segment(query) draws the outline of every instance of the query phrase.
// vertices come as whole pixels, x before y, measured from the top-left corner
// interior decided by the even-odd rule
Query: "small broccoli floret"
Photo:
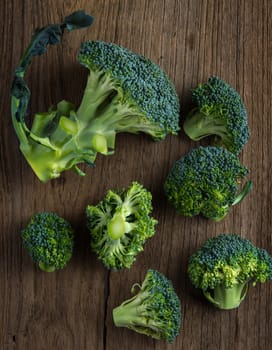
[[[72,256],[73,247],[74,245],[73,230],[70,224],[65,220],[54,213],[41,212],[32,217],[27,227],[22,232],[23,243],[32,258],[39,266],[43,271],[50,272],[64,268]]]
[[[211,135],[215,135],[214,141],[216,145],[225,147],[230,151],[237,155],[242,149],[247,142],[249,137],[249,129],[247,119],[247,112],[240,95],[228,84],[220,78],[213,76],[209,78],[207,83],[201,84],[192,91],[192,98],[196,106],[188,115],[184,123],[184,131],[192,140],[196,141]]]
[[[176,161],[167,178],[164,185],[165,192],[169,201],[181,215],[192,217],[201,214],[206,217],[216,221],[220,221],[228,214],[230,207],[241,202],[251,189],[252,185],[250,181],[246,183],[240,194],[237,195],[238,186],[238,182],[247,175],[248,169],[242,165],[234,154],[223,148],[212,146],[207,147],[201,147],[194,149],[181,159]]]
[[[71,22],[71,15],[70,20],[58,25],[45,27],[38,31],[17,68],[12,88],[12,118],[14,127],[20,142],[20,148],[28,162],[40,180],[44,182],[57,177],[64,171],[72,168],[81,175],[85,174],[76,166],[82,162],[92,166],[98,153],[106,155],[114,153],[116,134],[122,132],[136,133],[143,132],[152,136],[154,140],[164,139],[168,133],[176,134],[179,129],[179,100],[174,86],[168,77],[157,65],[141,55],[133,53],[126,49],[114,44],[100,41],[91,41],[82,43],[78,57],[80,63],[89,69],[89,76],[87,84],[80,106],[76,108],[71,102],[62,101],[54,108],[48,112],[35,114],[31,128],[26,125],[25,117],[30,95],[29,90],[23,78],[27,67],[33,56],[44,53],[46,49],[46,45],[59,43],[64,29]],[[78,28],[91,24],[92,20],[86,15],[81,13],[72,18],[76,23]]]
[[[139,333],[172,343],[180,331],[181,323],[181,308],[180,301],[174,290],[172,283],[163,275],[159,272],[154,270],[148,270],[145,278],[141,286],[136,283],[132,288],[132,293],[136,293],[136,286],[140,290],[130,299],[125,301],[113,310],[113,318],[114,322],[117,327],[126,327]]]
[[[152,195],[140,183],[134,182],[128,188],[120,191],[108,191],[105,198],[95,206],[88,205],[86,210],[87,220],[87,225],[91,235],[91,248],[97,255],[107,268],[117,270],[123,268],[129,268],[135,260],[137,254],[143,250],[143,246],[146,240],[154,235],[155,231],[154,227],[157,221],[150,216],[152,209]]]
[[[202,247],[190,257],[189,261],[188,272],[190,280],[195,287],[202,289],[204,295],[212,304],[221,309],[230,309],[237,308],[244,299],[247,293],[248,285],[252,282],[253,286],[258,282],[265,282],[272,279],[272,258],[266,250],[255,247],[250,241],[235,234],[222,234],[215,237],[208,239]]]

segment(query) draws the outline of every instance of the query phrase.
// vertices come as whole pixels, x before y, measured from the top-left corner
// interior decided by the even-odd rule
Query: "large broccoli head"
[[[126,327],[137,332],[150,336],[156,339],[163,339],[171,344],[179,333],[181,325],[181,308],[180,301],[175,291],[171,282],[164,275],[157,271],[149,269],[141,286],[136,283],[132,288],[132,292],[136,294],[130,299],[125,301],[113,310],[113,318],[114,322],[117,327]],[[138,292],[136,289],[138,287]]]
[[[150,216],[152,209],[152,194],[137,182],[133,182],[128,188],[118,191],[109,190],[103,200],[94,206],[89,205],[86,210],[87,220],[87,225],[91,235],[91,248],[106,267],[117,270],[123,268],[129,268],[135,260],[138,253],[143,251],[143,246],[147,239],[153,236],[155,233],[154,225],[158,222]]]
[[[98,152],[104,155],[112,154],[114,150],[116,134],[122,132],[136,133],[143,132],[150,135],[156,140],[164,139],[168,133],[176,134],[179,129],[179,100],[173,84],[168,77],[157,65],[141,55],[133,53],[126,49],[114,44],[97,41],[91,41],[83,43],[78,56],[79,62],[89,69],[89,76],[86,88],[79,108],[66,101],[59,102],[56,108],[50,108],[49,112],[35,114],[30,128],[26,125],[25,118],[30,97],[30,92],[24,79],[25,72],[33,56],[44,54],[47,44],[54,44],[59,43],[65,27],[69,30],[86,26],[91,24],[93,18],[80,11],[65,19],[63,24],[47,26],[37,31],[16,70],[12,88],[12,118],[14,127],[20,142],[20,148],[26,159],[40,180],[45,181],[58,177],[64,170],[75,169],[81,175],[85,174],[77,167],[81,162],[93,166]]]
[[[181,215],[192,217],[200,214],[208,218],[218,221],[222,220],[227,214],[231,206],[240,202],[251,189],[251,181],[246,184],[240,194],[237,195],[238,186],[238,182],[246,176],[248,169],[242,165],[234,154],[222,148],[210,146],[208,147],[201,147],[191,150],[187,155],[176,161],[169,174],[165,182],[164,187],[166,195],[169,201]]]
[[[211,135],[215,135],[214,141],[216,145],[224,147],[235,154],[238,154],[247,142],[249,137],[249,130],[246,109],[238,92],[231,87],[228,83],[217,77],[213,76],[209,78],[207,83],[201,84],[192,91],[192,98],[196,106],[188,115],[184,123],[184,131],[191,139],[196,141]]]
[[[78,57],[80,63],[87,67],[90,71],[89,79],[82,102],[77,112],[79,117],[90,119],[98,108],[100,114],[101,122],[97,121],[102,135],[108,132],[114,133],[121,132],[144,132],[151,135],[155,139],[164,139],[167,134],[171,133],[176,134],[179,129],[179,102],[174,85],[158,65],[141,55],[132,52],[127,49],[112,43],[108,43],[100,41],[89,41],[82,44]]]
[[[33,216],[26,228],[22,230],[23,243],[32,258],[34,262],[36,262],[43,271],[50,272],[64,268],[72,256],[73,247],[74,245],[73,230],[70,224],[65,220],[54,213],[41,212]]]
[[[272,257],[263,249],[257,248],[248,240],[236,234],[222,234],[215,237],[208,239],[203,246],[190,257],[188,269],[189,278],[194,286],[201,289],[208,300],[217,307],[223,309],[232,309],[238,307],[246,295],[250,281],[254,285],[258,282],[264,282],[272,279]]]

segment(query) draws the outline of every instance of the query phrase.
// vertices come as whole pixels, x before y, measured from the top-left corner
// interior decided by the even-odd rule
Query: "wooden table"
[[[238,309],[231,311],[219,311],[203,300],[190,285],[186,273],[188,257],[209,237],[221,233],[238,232],[272,253],[271,234],[271,184],[271,113],[272,3],[267,0],[186,0],[148,0],[36,1],[2,0],[0,7],[2,35],[0,45],[1,58],[0,155],[0,345],[0,350],[88,350],[149,350],[153,349],[216,350],[260,350],[271,349],[272,313],[272,283],[251,287],[245,300]],[[20,153],[10,117],[10,86],[14,69],[35,28],[50,23],[57,23],[76,9],[84,9],[96,18],[91,28],[65,35],[62,46],[50,48],[46,56],[34,60],[27,78],[32,94],[31,111],[44,111],[62,99],[80,102],[88,71],[76,63],[76,54],[81,40],[94,39],[114,42],[144,55],[160,65],[174,81],[181,101],[181,122],[191,107],[190,89],[214,74],[226,80],[239,91],[247,107],[251,134],[251,138],[240,156],[241,161],[252,170],[250,176],[254,185],[252,193],[221,222],[215,223],[199,217],[190,219],[179,216],[166,201],[162,187],[165,177],[174,161],[199,144],[190,142],[183,132],[157,143],[144,135],[118,135],[115,154],[109,157],[99,156],[94,169],[82,167],[88,174],[83,178],[70,171],[63,174],[59,179],[43,184],[36,177]],[[131,269],[118,272],[107,271],[90,250],[84,212],[87,204],[96,204],[109,188],[120,188],[128,185],[133,180],[139,181],[152,191],[154,200],[154,216],[159,220],[156,235],[146,243],[145,248]],[[158,269],[171,279],[182,302],[183,323],[181,333],[172,346],[124,329],[114,328],[111,309],[129,297],[132,284],[143,279],[148,268]],[[42,273],[32,262],[21,241],[20,232],[33,214],[40,211],[53,211],[69,220],[77,231],[73,258],[64,270],[53,273]]]

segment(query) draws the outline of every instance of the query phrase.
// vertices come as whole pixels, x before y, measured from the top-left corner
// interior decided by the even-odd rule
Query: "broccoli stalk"
[[[149,322],[146,318],[143,317],[144,314],[147,313],[147,306],[143,303],[149,296],[149,292],[144,292],[144,285],[134,297],[124,302],[118,307],[113,310],[113,316],[114,324],[118,327],[127,327],[129,328],[137,325],[137,328],[143,327],[147,327],[148,324],[152,326],[152,321]],[[133,294],[136,292],[133,286],[131,291]],[[156,332],[155,335],[156,337]]]
[[[140,183],[134,182],[127,188],[120,191],[115,191],[109,190],[104,198],[101,202],[94,206],[88,205],[86,211],[87,219],[87,223],[91,236],[91,246],[105,266],[117,270],[123,268],[129,268],[135,260],[138,253],[143,250],[143,246],[146,240],[154,235],[155,231],[154,227],[157,221],[150,216],[152,209],[152,195]]]
[[[34,115],[31,129],[25,124],[25,117],[30,96],[30,92],[23,78],[32,57],[44,53],[48,44],[55,44],[60,42],[60,38],[65,28],[69,30],[86,26],[92,24],[92,17],[80,12],[67,17],[63,24],[47,26],[39,30],[33,38],[16,71],[12,89],[12,118],[14,127],[20,142],[20,149],[28,162],[40,180],[44,182],[57,177],[65,170],[73,169],[80,175],[86,175],[78,167],[79,162],[93,166],[98,153],[108,155],[114,153],[116,134],[122,132],[136,133],[143,132],[152,136],[154,140],[164,139],[168,133],[176,134],[179,129],[179,100],[173,84],[166,75],[157,65],[146,58],[116,45],[99,41],[91,41],[82,44],[78,57],[79,62],[88,68],[90,72],[85,90],[80,106],[76,108],[72,103],[65,101],[58,103],[57,108],[44,113],[38,113]]]
[[[88,125],[88,131],[90,135],[94,134],[101,142],[102,147],[94,150],[101,153],[107,154],[108,149],[114,149],[115,143],[115,138],[117,133],[124,132],[135,133],[144,132],[151,135],[155,139],[160,139],[165,137],[160,124],[147,119],[144,113],[134,101],[124,97],[124,93],[119,82],[113,79],[108,73],[100,71],[96,69],[89,68],[90,72],[82,101],[76,113],[79,120]],[[99,43],[90,42],[85,44],[91,46],[95,49],[95,45],[99,45]],[[82,52],[78,58],[84,62],[85,58]],[[88,137],[85,137],[86,141],[86,146],[89,144]],[[81,51],[88,50],[82,45]],[[117,51],[121,49],[116,46]],[[106,44],[103,44],[105,47],[106,50]]]
[[[149,269],[141,286],[136,283],[132,288],[132,293],[136,293],[131,299],[127,300],[113,310],[113,316],[114,324],[118,327],[126,327],[137,332],[150,336],[156,339],[162,339],[168,342],[172,343],[179,332],[181,324],[181,309],[180,302],[175,292],[171,282],[163,275],[157,271]],[[140,289],[136,292],[136,286]]]
[[[248,290],[248,281],[244,282],[235,284],[231,287],[227,288],[225,286],[221,285],[217,285],[214,289],[212,293],[209,291],[204,291],[203,293],[207,300],[209,301],[215,306],[221,309],[227,310],[229,309],[233,309],[239,307],[241,303],[245,298]]]
[[[197,141],[201,140],[201,139],[211,135],[215,135],[215,142],[217,145],[221,145],[228,149],[232,147],[232,139],[231,135],[227,132],[226,125],[226,121],[219,116],[224,115],[222,108],[218,108],[214,107],[207,108],[207,107],[198,108],[194,108],[187,116],[183,126],[185,132],[192,140]]]
[[[194,286],[201,289],[206,299],[218,308],[226,310],[237,308],[245,298],[247,294],[248,288],[251,283],[254,285],[258,282],[263,283],[272,279],[272,258],[266,250],[255,247],[250,241],[236,234],[221,234],[207,240],[202,247],[193,254],[189,259],[188,274],[191,281]]]

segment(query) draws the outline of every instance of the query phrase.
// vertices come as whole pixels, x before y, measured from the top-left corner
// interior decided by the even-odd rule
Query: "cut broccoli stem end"
[[[107,155],[108,151],[107,138],[103,135],[99,134],[95,134],[92,139],[92,148],[97,152],[102,154]]]
[[[115,214],[112,219],[111,219],[107,225],[107,227],[108,235],[114,240],[120,239],[126,232],[127,227],[126,222],[122,215],[120,214]]]
[[[169,342],[172,342],[172,339],[166,339],[162,330],[162,326],[159,321],[153,320],[151,315],[149,315],[148,306],[145,306],[141,295],[142,293],[141,291],[140,294],[129,300],[124,302],[119,306],[113,309],[113,320],[116,327],[125,327],[129,329],[133,330],[137,332],[151,337],[155,339],[163,339]]]
[[[39,264],[38,264],[40,269],[45,272],[54,272],[56,270],[55,266],[49,266],[43,263],[44,262],[39,262]]]
[[[248,290],[248,282],[244,282],[246,283],[235,284],[233,287],[227,288],[221,285],[216,286],[211,293],[211,291],[203,291],[204,295],[208,301],[209,301],[216,307],[225,310],[229,310],[234,309],[239,307],[241,303],[245,298]]]
[[[216,113],[216,110],[211,113],[205,112],[198,108],[195,108],[190,112],[185,120],[183,127],[184,131],[189,138],[195,141],[199,141],[203,138],[214,135],[216,136],[216,143],[225,147],[228,148],[233,144],[232,139],[227,130],[226,123],[222,117]]]
[[[133,328],[136,326],[141,326],[146,327],[146,320],[139,313],[138,308],[139,306],[133,304],[135,303],[131,302],[127,304],[123,304],[113,309],[113,320],[116,327],[124,327]]]
[[[96,152],[91,150],[86,150],[86,152],[83,150],[79,150],[72,139],[68,142],[60,149],[53,150],[49,148],[38,143],[32,141],[28,147],[25,147],[25,144],[21,144],[20,148],[25,158],[38,178],[43,182],[59,177],[62,172],[73,168],[77,170],[77,174],[84,175],[84,173],[78,171],[77,164],[85,162],[88,162],[88,164],[93,164],[96,158]]]

